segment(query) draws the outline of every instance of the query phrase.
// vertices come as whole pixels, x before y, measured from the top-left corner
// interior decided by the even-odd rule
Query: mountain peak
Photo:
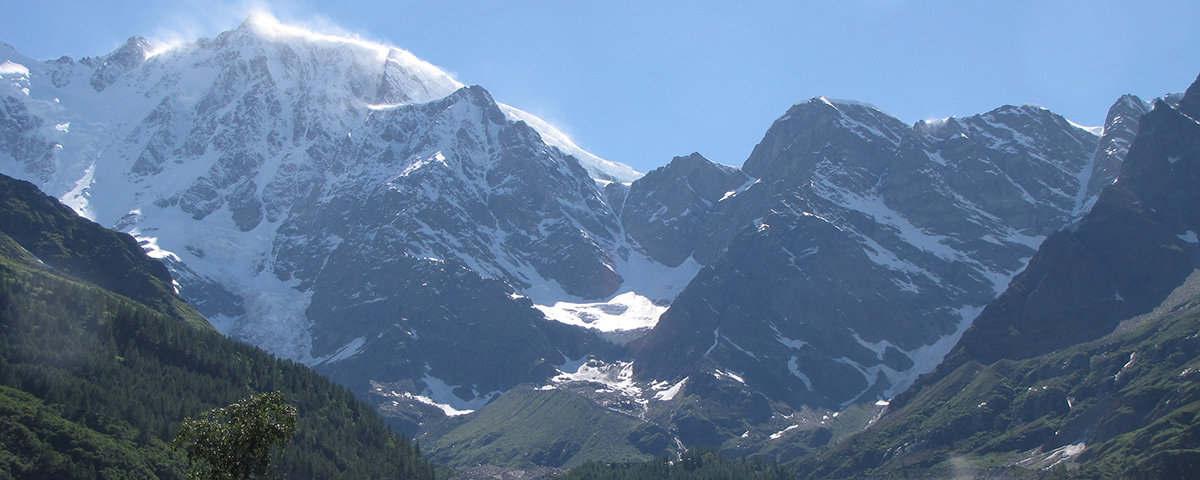
[[[1200,76],[1185,92],[1183,98],[1179,103],[1179,110],[1193,119],[1200,119]]]
[[[810,99],[810,102],[818,102],[816,101],[827,103],[836,106],[850,106],[868,108],[882,112],[882,110],[873,104],[852,99],[844,99],[821,96]]]
[[[136,68],[145,62],[154,48],[152,44],[143,37],[131,37],[123,45],[106,56],[102,58],[84,59],[84,63],[97,68],[91,80],[91,84],[97,92],[102,91],[113,84],[121,75]]]
[[[308,41],[327,41],[339,43],[354,43],[371,48],[386,51],[387,47],[383,45],[354,38],[347,36],[322,33],[296,26],[284,24],[271,14],[266,12],[254,12],[247,17],[234,32],[248,33],[275,40],[290,39],[300,39]]]

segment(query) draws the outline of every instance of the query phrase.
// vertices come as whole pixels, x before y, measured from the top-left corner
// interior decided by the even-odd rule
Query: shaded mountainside
[[[1048,238],[1025,272],[1017,278],[1003,296],[987,308],[963,338],[958,349],[969,358],[987,363],[1003,358],[1019,359],[1041,354],[1109,333],[1119,320],[1152,310],[1200,263],[1197,234],[1200,225],[1200,131],[1200,107],[1191,112],[1189,98],[1200,97],[1200,83],[1190,87],[1179,109],[1159,100],[1153,111],[1142,117],[1140,130],[1127,155],[1123,172],[1118,181],[1104,190],[1095,206],[1074,231],[1062,231]]]
[[[674,381],[709,369],[734,373],[752,388],[791,405],[833,408],[894,395],[936,365],[978,313],[1021,270],[1044,236],[1076,221],[1099,144],[1097,136],[1038,106],[1003,107],[983,115],[907,125],[868,104],[819,98],[796,104],[770,128],[741,170],[751,180],[728,192],[707,214],[691,254],[706,266],[679,296],[634,353],[638,378]]]
[[[972,360],[944,373],[940,380],[893,400],[886,415],[867,430],[824,451],[793,463],[803,478],[850,478],[873,475],[925,477],[1004,470],[1019,476],[1022,470],[1028,475],[1068,466],[1078,478],[1195,478],[1194,464],[1200,456],[1200,374],[1200,274],[1196,275],[1156,312],[1127,321],[1117,333],[1038,357],[985,364]]]
[[[0,175],[0,230],[58,273],[82,280],[135,300],[156,310],[197,327],[210,328],[208,323],[192,309],[184,304],[174,292],[170,274],[163,264],[146,256],[141,247],[130,235],[110,230],[80,217],[73,211],[40,191],[31,183]]]
[[[109,478],[131,475],[149,478],[183,478],[187,463],[182,454],[169,451],[168,443],[183,419],[262,391],[282,391],[299,411],[297,437],[279,458],[280,472],[291,478],[433,478],[433,467],[421,459],[416,447],[391,432],[369,405],[357,401],[352,393],[303,366],[228,339],[209,328],[199,328],[63,273],[29,254],[29,250],[4,234],[0,234],[0,430],[0,470],[18,478]],[[121,235],[75,234],[66,226],[60,230],[29,230],[33,238],[60,238],[61,256],[69,258],[96,251],[124,251],[129,237]],[[57,219],[40,225],[68,225],[58,206],[45,204],[36,189],[27,198],[18,193],[8,199],[31,207],[25,212],[35,219]],[[136,277],[142,272],[109,263],[104,273],[111,278]],[[133,245],[132,266],[154,263]],[[148,297],[161,300],[153,290]]]
[[[1080,477],[1181,478],[1194,476],[1200,445],[1196,432],[1200,401],[1195,372],[1200,364],[1200,289],[1198,224],[1200,220],[1200,121],[1200,78],[1176,105],[1160,100],[1142,119],[1117,181],[1104,189],[1094,207],[1074,229],[1052,234],[1000,298],[987,307],[941,366],[892,401],[885,416],[867,430],[823,453],[797,461],[803,474],[817,479],[905,473],[906,469],[935,475],[963,468],[978,470],[1009,468],[1037,471],[1068,464]]]

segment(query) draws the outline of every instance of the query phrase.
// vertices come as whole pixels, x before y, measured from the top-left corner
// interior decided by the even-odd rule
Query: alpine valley
[[[83,217],[134,237],[148,255],[166,265],[177,294],[224,335],[317,370],[373,406],[395,430],[420,439],[430,460],[454,466],[574,467],[590,460],[641,461],[707,446],[727,455],[758,455],[817,477],[999,469],[1019,477],[1066,465],[1133,473],[1150,457],[1156,473],[1196,464],[1196,304],[1200,179],[1200,87],[1150,102],[1128,95],[1115,100],[1103,127],[1083,127],[1037,105],[1004,106],[973,116],[907,124],[864,102],[817,97],[794,104],[773,123],[741,167],[722,166],[692,152],[644,175],[581,150],[551,125],[396,48],[307,31],[255,15],[230,32],[161,50],[138,36],[107,56],[36,61],[0,43],[0,173],[32,183]],[[161,284],[155,294],[177,318],[202,323]]]

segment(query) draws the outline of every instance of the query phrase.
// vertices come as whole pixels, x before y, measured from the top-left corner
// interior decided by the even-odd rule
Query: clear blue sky
[[[1120,94],[1133,93],[1147,99],[1185,89],[1200,73],[1200,2],[1193,0],[1151,1],[965,0],[694,1],[482,0],[407,1],[397,0],[322,2],[311,0],[246,1],[208,0],[156,0],[105,2],[90,0],[27,0],[5,4],[0,22],[0,38],[28,56],[44,59],[105,54],[135,34],[154,40],[210,36],[235,27],[254,9],[265,9],[285,23],[337,30],[401,47],[450,72],[462,83],[483,85],[500,101],[531,112],[558,126],[586,150],[644,172],[667,163],[671,157],[697,151],[720,163],[740,165],[772,122],[792,104],[819,95],[868,101],[909,123],[923,119],[977,114],[1005,104],[1037,103],[1084,125],[1100,125],[1108,107]]]

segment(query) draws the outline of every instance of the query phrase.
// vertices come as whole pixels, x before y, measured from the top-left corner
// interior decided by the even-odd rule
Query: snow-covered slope
[[[553,330],[528,298],[563,321],[589,326],[590,315],[562,305],[615,301],[607,312],[627,303],[667,305],[699,267],[669,268],[648,259],[624,234],[601,189],[604,184],[632,182],[641,174],[583,151],[555,128],[528,113],[495,102],[482,87],[466,87],[433,66],[400,49],[297,29],[259,14],[232,31],[161,51],[137,37],[106,57],[37,61],[0,46],[0,94],[5,106],[0,122],[0,172],[33,181],[90,219],[134,234],[149,251],[170,265],[183,296],[223,332],[288,358],[325,367],[370,353],[383,327],[401,320],[439,322],[477,306],[452,305],[418,320],[398,311],[370,311],[347,321],[347,312],[446,293],[424,284],[424,294],[400,285],[399,277],[419,271],[440,278],[472,275],[503,281],[494,301],[516,309],[503,321]],[[472,365],[449,366],[449,360],[416,358],[421,368],[464,385],[490,382],[489,391],[540,378],[526,375],[493,382]],[[655,307],[614,314],[603,331],[647,330],[656,321]],[[508,355],[499,365],[522,373],[558,354],[550,339],[529,347],[537,356]],[[470,329],[451,331],[447,325],[444,338],[483,335]],[[427,330],[416,343],[438,343],[440,335]],[[479,352],[449,349],[466,359]],[[416,395],[429,385],[409,386]],[[643,278],[676,280],[647,283]]]

